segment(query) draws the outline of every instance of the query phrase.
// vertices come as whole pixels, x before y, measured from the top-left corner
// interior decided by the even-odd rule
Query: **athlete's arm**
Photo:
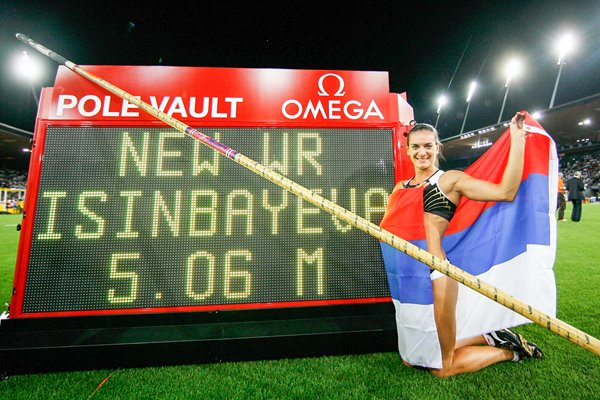
[[[511,145],[507,164],[500,183],[496,184],[474,178],[460,171],[448,171],[447,176],[448,181],[454,192],[473,200],[484,201],[512,201],[515,199],[521,180],[524,162],[524,152],[526,132],[523,128],[523,115],[518,113],[511,119],[510,128]]]

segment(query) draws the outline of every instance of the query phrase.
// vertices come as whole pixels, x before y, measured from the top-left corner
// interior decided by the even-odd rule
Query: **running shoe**
[[[496,331],[489,334],[493,341],[494,346],[516,351],[524,358],[542,358],[543,354],[540,348],[535,344],[526,340],[523,336],[509,329],[501,329],[503,330]]]

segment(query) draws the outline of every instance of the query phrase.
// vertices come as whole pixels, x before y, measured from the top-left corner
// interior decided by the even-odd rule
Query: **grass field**
[[[396,352],[344,356],[162,367],[22,375],[12,376],[0,383],[0,399],[280,399],[595,399],[600,399],[600,357],[593,354],[537,325],[531,324],[516,329],[544,349],[545,359],[518,363],[501,363],[476,373],[440,380],[425,372],[404,367]],[[558,318],[595,337],[600,338],[600,204],[585,204],[581,223],[563,222],[558,223],[558,245],[555,269],[558,292]],[[14,229],[20,217],[0,215],[0,299],[3,305],[9,301],[17,250],[18,232]]]

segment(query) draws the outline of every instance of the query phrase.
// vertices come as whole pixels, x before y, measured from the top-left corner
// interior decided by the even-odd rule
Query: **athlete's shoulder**
[[[456,170],[449,170],[447,171],[442,171],[442,175],[441,173],[440,178],[443,177],[444,180],[452,180],[463,179],[471,176],[462,171]]]
[[[462,171],[456,170],[448,170],[438,177],[438,185],[447,193],[453,190],[456,185],[462,181],[472,178],[469,175]]]

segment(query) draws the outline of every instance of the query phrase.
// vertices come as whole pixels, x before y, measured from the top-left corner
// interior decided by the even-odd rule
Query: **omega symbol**
[[[330,77],[328,76],[334,77],[338,80],[339,84],[338,90],[333,95],[333,96],[338,97],[344,96],[345,95],[344,88],[344,81],[342,77],[336,74],[330,73],[329,73],[320,77],[318,84],[319,89],[318,94],[320,96],[329,96],[329,94],[324,88],[323,83],[325,79],[325,78]]]

